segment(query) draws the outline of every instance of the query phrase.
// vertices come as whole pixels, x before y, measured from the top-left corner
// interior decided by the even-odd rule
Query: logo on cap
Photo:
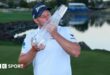
[[[43,7],[47,7],[44,5],[42,5],[36,8],[37,13],[39,10],[40,9]]]

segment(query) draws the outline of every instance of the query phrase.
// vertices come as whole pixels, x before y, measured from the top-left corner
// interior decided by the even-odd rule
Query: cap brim
[[[50,11],[52,9],[48,8],[42,8],[38,14],[37,18],[38,17],[40,17],[45,10],[49,10]]]

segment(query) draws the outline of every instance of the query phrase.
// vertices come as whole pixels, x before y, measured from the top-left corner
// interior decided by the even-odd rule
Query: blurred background
[[[0,64],[16,64],[18,63],[18,59],[20,52],[23,40],[25,38],[25,34],[32,30],[33,29],[37,28],[37,25],[33,22],[31,12],[33,6],[38,2],[43,2],[48,5],[47,6],[51,7],[51,11],[52,13],[62,4],[64,4],[69,7],[66,13],[62,19],[60,23],[61,27],[62,26],[72,27],[69,29],[73,32],[81,47],[81,55],[78,59],[71,57],[71,62],[73,73],[73,75],[109,75],[110,73],[110,68],[109,70],[110,64],[110,18],[110,0],[0,0]],[[33,74],[32,70],[32,66],[31,64],[28,68],[24,69],[18,69],[13,68],[7,69],[1,69],[0,67],[0,74],[3,75],[10,75],[8,74],[15,75],[22,75],[26,74],[27,75],[31,75]]]

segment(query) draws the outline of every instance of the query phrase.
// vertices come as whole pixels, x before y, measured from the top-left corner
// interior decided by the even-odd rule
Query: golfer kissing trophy
[[[58,26],[59,23],[61,19],[64,15],[67,10],[67,6],[63,5],[62,5],[59,7],[58,8],[54,13],[49,19],[38,32],[33,38],[33,43],[34,43],[39,46],[41,44],[45,45],[45,44],[48,39],[48,37],[52,37],[51,36],[47,30],[46,29],[47,26],[51,24],[52,25],[53,24],[57,26]]]

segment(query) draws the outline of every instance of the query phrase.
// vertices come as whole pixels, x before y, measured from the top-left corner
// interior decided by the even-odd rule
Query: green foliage
[[[27,8],[28,7],[28,3],[26,2],[27,1],[21,0],[19,4],[20,7],[26,7]]]
[[[8,4],[10,8],[16,7],[15,6],[15,5],[13,1],[9,1]]]
[[[67,4],[67,0],[56,0],[58,6],[62,4]]]
[[[31,8],[38,2],[36,1],[28,3],[28,7]]]
[[[54,9],[56,5],[56,1],[52,1],[44,3],[49,7],[53,9],[53,7]]]

